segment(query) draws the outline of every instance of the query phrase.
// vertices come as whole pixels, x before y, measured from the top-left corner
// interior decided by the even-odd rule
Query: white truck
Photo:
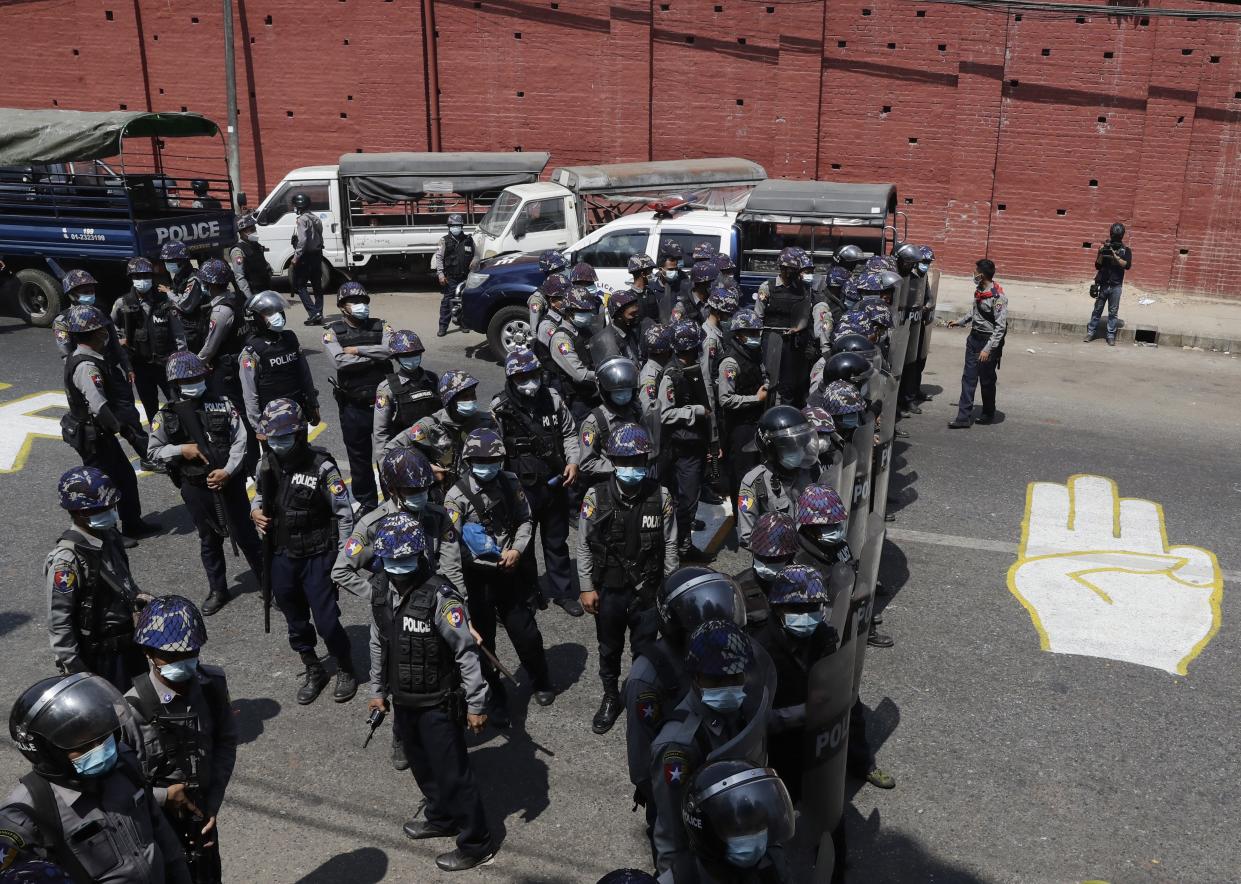
[[[287,274],[292,257],[295,216],[290,203],[294,194],[303,193],[323,223],[324,251],[323,281],[326,287],[334,273],[348,275],[381,267],[425,270],[431,254],[447,231],[447,217],[454,212],[463,215],[467,232],[472,232],[476,224],[505,188],[535,183],[551,157],[547,152],[381,153],[352,153],[341,156],[337,165],[308,166],[292,170],[262,202],[256,211],[258,240],[267,250],[267,259],[275,275]]]

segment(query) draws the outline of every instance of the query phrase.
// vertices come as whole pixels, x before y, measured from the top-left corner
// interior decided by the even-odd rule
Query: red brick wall
[[[1020,16],[907,0],[832,0],[828,3],[732,0],[432,0],[437,39],[427,47],[421,0],[235,0],[243,184],[254,203],[293,166],[333,162],[342,151],[425,150],[433,144],[427,97],[427,54],[436,55],[439,84],[439,144],[442,149],[548,149],[555,164],[737,154],[762,162],[772,176],[895,182],[913,239],[934,244],[948,270],[962,270],[987,253],[1007,277],[1082,279],[1092,272],[1092,254],[1114,219],[1128,224],[1139,284],[1233,297],[1241,197],[1237,158],[1241,137],[1241,25],[1207,21]],[[11,0],[0,5],[0,32],[18,36],[26,64],[8,66],[0,83],[0,103],[23,107],[191,109],[224,120],[220,4],[169,3],[165,0]],[[1154,0],[1153,6],[1184,6],[1184,0]]]

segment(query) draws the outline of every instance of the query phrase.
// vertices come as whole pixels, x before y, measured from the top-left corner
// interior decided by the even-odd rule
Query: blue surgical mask
[[[481,482],[488,482],[496,478],[500,471],[502,465],[498,462],[494,463],[475,463],[471,464],[471,469],[475,477]]]
[[[767,851],[768,832],[764,830],[754,835],[739,836],[726,839],[726,854],[727,860],[731,865],[742,868],[752,868],[760,862]]]
[[[757,349],[761,344],[760,338],[748,337],[742,340],[742,345],[750,349]]]
[[[824,619],[822,612],[813,612],[809,613],[789,613],[784,615],[783,622],[784,628],[792,635],[803,638],[813,634]]]
[[[106,510],[88,515],[87,522],[91,529],[100,531],[114,528],[118,522],[118,513],[117,508],[113,507]]]
[[[422,358],[421,354],[414,354],[416,355],[401,356],[397,358],[402,368],[408,371],[413,371],[420,368]]]
[[[541,386],[541,381],[536,378],[529,380],[520,382],[515,385],[519,393],[525,396],[532,396],[537,393]]]
[[[790,452],[779,455],[779,465],[786,470],[792,470],[801,466],[804,456],[804,452]]]
[[[109,735],[105,741],[79,757],[73,760],[72,764],[76,772],[83,777],[98,777],[110,772],[117,763],[117,747],[115,736]]]
[[[160,675],[167,681],[176,683],[187,681],[193,677],[198,667],[198,658],[194,657],[173,662],[159,667]]]
[[[622,483],[628,485],[635,485],[643,481],[648,476],[648,468],[635,466],[620,466],[615,469],[616,478]]]
[[[135,291],[144,294],[150,292],[153,287],[153,280],[148,278],[133,279],[132,285]]]
[[[418,569],[421,557],[416,555],[404,558],[396,559],[383,559],[383,568],[388,574],[399,575],[403,575],[412,573]]]
[[[929,263],[919,263],[917,266],[920,274],[924,275],[929,272]]]
[[[477,411],[477,400],[459,400],[455,402],[456,411],[460,415],[465,416],[474,415]]]
[[[369,318],[369,304],[365,303],[354,303],[349,306],[349,313],[353,318],[363,320]]]
[[[421,511],[426,505],[428,501],[428,491],[417,492],[417,493],[401,497],[401,504],[404,509],[416,513]]]
[[[805,285],[810,286],[813,282],[814,277],[813,273],[801,273],[801,280]]]
[[[194,399],[199,398],[205,394],[207,387],[207,382],[203,380],[191,383],[183,383],[179,385],[180,392],[183,398],[190,399]]]
[[[77,304],[82,305],[94,305],[96,301],[96,297],[95,293],[82,293],[77,296]]]
[[[664,278],[670,283],[675,283],[679,276],[680,271],[677,269],[664,270]]]
[[[859,413],[848,413],[846,414],[833,415],[834,421],[838,427],[846,429],[855,429],[859,424]]]
[[[703,704],[718,712],[735,712],[741,709],[745,696],[744,686],[736,685],[701,689],[701,696]]]
[[[278,436],[269,436],[266,441],[268,446],[277,456],[281,456],[289,454],[293,449],[296,443],[296,434],[287,434]]]
[[[183,266],[183,263],[179,261],[170,261],[165,263],[165,268],[171,276],[176,276],[181,270]]]
[[[632,400],[634,391],[630,388],[626,388],[609,392],[609,396],[616,405],[621,406],[629,404]]]
[[[830,544],[840,543],[845,537],[846,531],[844,523],[838,523],[832,525],[822,526],[818,532],[818,538],[821,543]]]
[[[463,227],[455,225],[449,227],[449,232],[455,236],[460,236],[463,232]]]
[[[593,324],[595,313],[582,311],[573,313],[572,320],[573,324],[581,328],[585,328],[589,327]]]
[[[284,328],[286,324],[286,317],[284,313],[280,312],[267,317],[267,324],[270,330],[278,331]]]

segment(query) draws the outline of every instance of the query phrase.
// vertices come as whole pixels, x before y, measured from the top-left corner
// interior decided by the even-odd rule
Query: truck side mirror
[[[514,221],[513,230],[513,236],[518,239],[524,238],[528,231],[529,221],[527,217],[523,215]]]

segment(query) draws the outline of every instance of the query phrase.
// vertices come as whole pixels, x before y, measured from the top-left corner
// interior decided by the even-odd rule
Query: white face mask
[[[182,262],[176,261],[170,261],[165,263],[165,266],[169,274],[173,276],[177,275],[180,271],[182,267]]]
[[[520,394],[527,396],[532,396],[541,388],[541,381],[537,378],[517,383],[516,387]]]
[[[449,231],[452,235],[456,236],[460,236],[463,232],[463,226],[449,226]]]
[[[352,317],[356,319],[363,320],[369,318],[369,303],[354,303],[349,306],[349,312]]]
[[[150,292],[153,287],[153,280],[148,278],[133,279],[133,287],[136,292],[143,294]]]
[[[194,399],[199,398],[206,393],[207,383],[204,379],[193,383],[184,383],[180,384],[180,391],[183,397],[189,399]]]

